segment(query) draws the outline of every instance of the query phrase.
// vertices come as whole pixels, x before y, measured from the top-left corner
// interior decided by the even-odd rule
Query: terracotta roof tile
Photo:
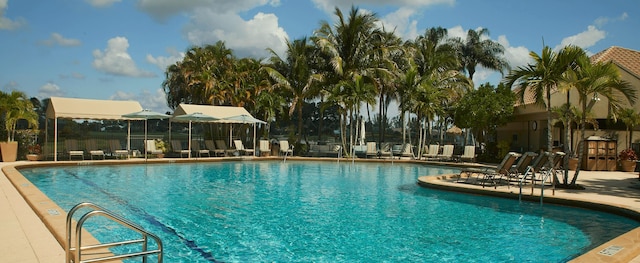
[[[602,62],[613,61],[617,66],[633,75],[637,78],[640,78],[640,51],[633,50],[615,46],[613,46],[590,57],[593,62]]]

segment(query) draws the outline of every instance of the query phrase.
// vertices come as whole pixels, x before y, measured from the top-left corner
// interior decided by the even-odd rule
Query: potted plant
[[[162,151],[162,154],[156,154],[157,158],[163,158],[165,153],[168,151],[167,146],[163,139],[155,139],[155,142],[156,150],[158,150]]]
[[[28,148],[28,153],[26,156],[27,160],[32,161],[37,161],[42,159],[42,155],[41,146],[38,144],[33,144],[35,145],[30,145]]]
[[[28,98],[25,93],[18,91],[13,91],[10,93],[0,91],[0,112],[2,116],[7,134],[7,141],[0,143],[0,150],[3,162],[11,162],[15,161],[17,157],[18,145],[17,141],[15,141],[15,134],[17,126],[19,120],[26,120],[30,127],[38,127],[38,116],[31,102]]]
[[[622,150],[619,155],[619,159],[620,165],[621,170],[627,172],[633,172],[635,169],[638,158],[635,152],[630,148],[624,150]]]

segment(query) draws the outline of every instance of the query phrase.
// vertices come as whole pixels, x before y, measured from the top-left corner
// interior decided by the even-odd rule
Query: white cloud
[[[410,19],[415,15],[417,10],[412,8],[404,7],[400,8],[393,12],[388,14],[380,19],[381,23],[383,24],[386,31],[393,31],[400,37],[404,39],[414,39],[418,36],[417,27],[417,20]]]
[[[140,102],[143,108],[163,113],[170,110],[167,105],[166,97],[164,91],[161,89],[157,89],[154,91],[142,90],[142,92],[138,94],[125,92],[123,91],[118,91],[108,99],[115,100],[132,100]]]
[[[532,61],[529,55],[530,51],[529,49],[523,46],[514,47],[510,45],[509,41],[508,41],[506,36],[500,35],[498,38],[497,42],[502,45],[505,49],[504,55],[505,59],[513,69],[517,67],[526,65],[528,63]]]
[[[587,30],[579,33],[575,35],[564,38],[559,45],[555,47],[555,50],[559,50],[561,48],[568,45],[574,45],[586,49],[594,45],[599,41],[605,38],[607,32],[600,30],[591,24],[587,29]]]
[[[278,25],[278,18],[272,14],[258,13],[251,19],[247,21],[243,20],[240,16],[234,13],[216,13],[210,9],[203,9],[195,11],[191,22],[185,27],[187,38],[194,45],[212,44],[218,41],[224,41],[227,47],[234,50],[239,57],[252,56],[258,58],[268,56],[267,48],[271,48],[279,54],[284,54],[285,49],[284,39],[288,39],[288,36],[284,29]]]
[[[185,54],[184,52],[179,52],[175,49],[174,48],[170,48],[166,51],[171,55],[168,57],[164,57],[162,56],[154,57],[148,53],[146,57],[147,62],[156,65],[160,70],[165,71],[167,67],[174,64],[179,61],[180,61],[184,58]]]
[[[453,5],[455,2],[455,0],[397,0],[393,1],[383,0],[354,0],[350,1],[338,0],[312,0],[316,7],[324,11],[329,14],[333,14],[336,6],[341,9],[344,14],[348,10],[350,10],[351,6],[360,6],[364,5],[379,6],[402,6],[406,8],[414,8],[426,7],[434,5],[444,4]]]
[[[622,21],[627,19],[628,18],[628,14],[625,12],[624,12],[619,16],[614,18],[604,17],[600,17],[594,21],[595,26],[599,27],[599,28],[605,25],[610,22]]]
[[[211,10],[216,13],[247,11],[255,7],[266,5],[277,6],[280,4],[280,0],[219,0],[215,1],[205,0],[183,0],[179,1],[173,0],[138,0],[138,8],[159,20],[164,20],[174,15],[191,12],[203,8]]]
[[[65,92],[57,85],[52,83],[46,83],[45,85],[41,86],[38,90],[38,94],[37,96],[40,100],[52,97],[63,97],[65,96]]]
[[[14,30],[26,25],[26,21],[22,18],[18,18],[14,20],[13,20],[9,18],[5,17],[5,13],[8,8],[8,0],[0,0],[0,30]]]
[[[115,37],[108,41],[107,47],[104,51],[96,50],[93,51],[94,60],[93,63],[93,67],[100,71],[113,75],[137,77],[155,77],[155,74],[144,70],[138,69],[130,55],[126,52],[129,46],[128,40],[124,37]]]
[[[121,2],[121,0],[84,0],[87,2],[91,5],[99,8],[108,7],[114,4],[114,3]]]
[[[81,41],[77,39],[66,38],[61,35],[61,34],[57,33],[53,32],[55,33],[52,33],[49,39],[44,40],[40,42],[42,45],[51,46],[57,45],[64,46],[77,46],[81,45]]]

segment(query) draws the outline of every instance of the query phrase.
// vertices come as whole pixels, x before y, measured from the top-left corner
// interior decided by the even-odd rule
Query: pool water
[[[93,202],[128,218],[161,237],[165,247],[165,262],[564,262],[640,225],[637,221],[613,215],[587,210],[546,204],[542,207],[537,203],[520,203],[514,200],[463,194],[422,188],[416,185],[418,176],[456,173],[453,168],[418,165],[335,162],[257,161],[253,162],[229,162],[103,166],[77,166],[21,169],[21,173],[66,211],[79,202]],[[92,224],[88,221],[87,227],[95,237],[104,242],[113,234],[126,235],[131,234],[99,220]]]

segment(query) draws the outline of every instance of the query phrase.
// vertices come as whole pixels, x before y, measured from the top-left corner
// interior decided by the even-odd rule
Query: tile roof
[[[623,70],[624,70],[635,76],[635,77],[640,79],[640,51],[624,48],[616,46],[612,46],[590,57],[593,62],[604,62],[611,61]]]
[[[594,62],[602,62],[613,61],[620,69],[625,71],[637,78],[640,79],[640,51],[620,47],[616,46],[612,46],[591,56],[590,59]],[[528,105],[535,103],[533,90],[528,87],[522,102],[517,101],[514,106]],[[556,93],[558,90],[552,90],[552,94]],[[517,89],[513,91],[517,93]]]

